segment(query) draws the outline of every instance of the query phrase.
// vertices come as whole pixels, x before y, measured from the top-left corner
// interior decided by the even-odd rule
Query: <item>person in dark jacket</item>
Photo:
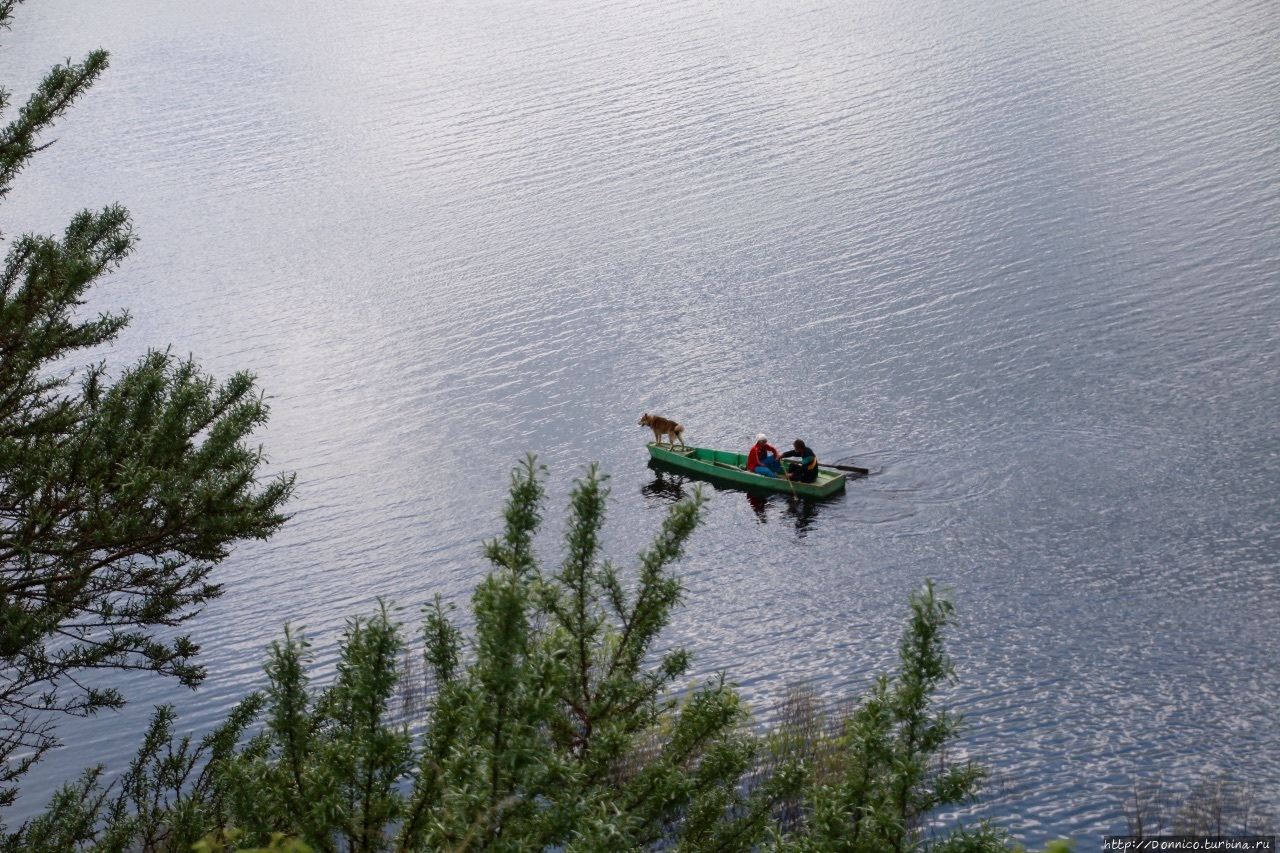
[[[815,453],[801,439],[796,439],[793,443],[793,449],[786,452],[781,455],[783,459],[792,458],[797,458],[799,462],[788,464],[787,478],[797,482],[812,483],[816,481],[818,472],[818,462]]]

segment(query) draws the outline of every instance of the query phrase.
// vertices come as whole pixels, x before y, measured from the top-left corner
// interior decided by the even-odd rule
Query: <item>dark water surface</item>
[[[71,742],[31,780],[25,810],[88,762],[126,763],[153,702],[178,701],[184,724],[203,731],[260,678],[264,648],[287,618],[306,625],[321,660],[330,660],[343,619],[393,597],[410,620],[434,592],[461,600],[483,572],[479,541],[497,531],[509,467],[528,450],[550,465],[555,519],[583,462],[596,459],[614,476],[610,552],[622,559],[642,548],[681,483],[647,469],[638,415],[650,410],[681,420],[694,444],[745,447],[754,433],[805,438],[825,460],[871,466],[877,473],[816,510],[717,491],[684,567],[689,600],[670,637],[694,649],[698,676],[725,667],[766,715],[790,680],[809,679],[831,696],[857,691],[892,661],[908,595],[927,576],[952,589],[960,617],[952,643],[961,679],[950,698],[972,722],[964,749],[999,772],[1003,796],[986,807],[1031,845],[1066,833],[1087,850],[1124,825],[1117,788],[1134,775],[1181,783],[1224,770],[1280,807],[1280,513],[1280,6],[1272,0],[732,2],[513,2],[223,3],[48,0],[22,7],[0,53],[0,78],[22,100],[48,64],[104,45],[114,65],[0,207],[0,231],[59,230],[77,208],[124,202],[143,240],[135,257],[95,293],[93,308],[128,306],[135,319],[110,358],[119,367],[149,347],[171,343],[219,374],[252,368],[275,399],[263,441],[275,467],[299,472],[296,518],[270,544],[245,546],[220,570],[227,594],[193,625],[212,677],[196,695],[145,679],[129,712],[63,730]],[[558,553],[554,524],[542,551]]]

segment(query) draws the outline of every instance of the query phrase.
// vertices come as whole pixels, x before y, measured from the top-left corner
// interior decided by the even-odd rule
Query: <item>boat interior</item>
[[[699,461],[706,462],[721,468],[738,471],[745,471],[747,455],[735,452],[662,443],[656,445],[674,454]],[[818,474],[818,482],[824,482],[840,475],[836,473],[823,470]]]

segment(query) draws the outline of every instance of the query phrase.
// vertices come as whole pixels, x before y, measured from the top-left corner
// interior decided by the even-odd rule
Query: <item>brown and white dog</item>
[[[653,431],[655,443],[661,443],[663,435],[667,436],[670,443],[673,447],[677,439],[682,447],[686,446],[683,440],[683,427],[674,421],[669,419],[644,413],[640,419],[639,426],[648,427]]]

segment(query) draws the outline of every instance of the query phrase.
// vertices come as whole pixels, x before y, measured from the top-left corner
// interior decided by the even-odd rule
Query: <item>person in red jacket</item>
[[[771,477],[778,477],[781,473],[781,464],[777,450],[767,442],[767,437],[763,434],[759,434],[749,451],[745,470]]]

